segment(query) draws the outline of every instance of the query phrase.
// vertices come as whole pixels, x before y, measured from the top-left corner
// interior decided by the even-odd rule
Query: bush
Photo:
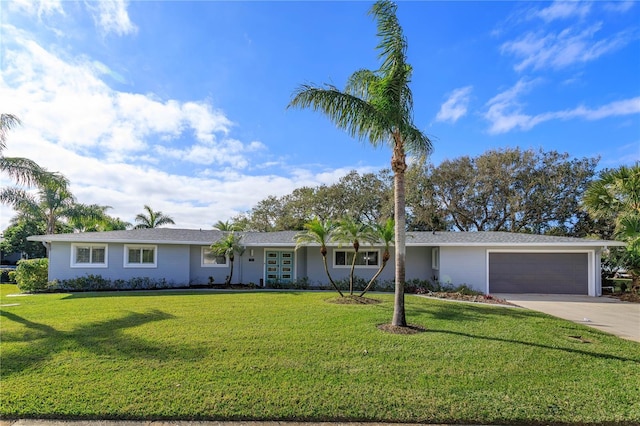
[[[144,290],[173,288],[174,286],[164,278],[160,279],[155,279],[147,277],[134,277],[128,280],[120,279],[113,280],[97,275],[87,274],[89,275],[63,280],[56,280],[50,283],[47,289],[51,291],[94,291],[117,290]]]
[[[39,259],[30,259],[20,260],[17,265],[16,270],[9,273],[10,279],[15,280],[19,290],[23,292],[39,292],[47,290],[48,270],[48,259],[44,258]]]

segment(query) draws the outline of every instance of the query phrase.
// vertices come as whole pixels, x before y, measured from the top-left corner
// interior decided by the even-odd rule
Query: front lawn
[[[521,309],[450,302],[406,296],[408,322],[425,327],[428,331],[411,335],[387,334],[376,327],[392,319],[392,295],[373,295],[384,303],[369,305],[345,305],[326,303],[335,293],[293,292],[246,292],[172,291],[38,295],[6,297],[16,286],[2,285],[0,289],[1,372],[0,409],[1,418],[160,419],[355,421],[521,424],[583,423],[640,424],[640,344],[611,336],[590,328]]]

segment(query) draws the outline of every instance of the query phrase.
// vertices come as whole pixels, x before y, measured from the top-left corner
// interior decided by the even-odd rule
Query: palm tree
[[[634,276],[634,286],[640,284],[640,163],[636,163],[633,167],[622,166],[617,169],[603,171],[598,179],[591,183],[585,192],[583,204],[588,213],[595,219],[611,220],[615,224],[614,236],[627,243],[626,253],[621,257],[625,268]]]
[[[169,216],[164,214],[160,211],[154,211],[149,205],[144,205],[144,208],[147,214],[143,213],[138,214],[135,219],[136,224],[133,229],[156,228],[169,224],[175,224],[174,220]]]
[[[8,131],[21,124],[20,118],[12,114],[3,114],[0,114],[0,171],[4,172],[21,185],[38,186],[49,180],[53,180],[59,185],[67,185],[68,181],[61,174],[49,172],[30,159],[19,157],[4,157],[3,152],[6,148],[6,141]]]
[[[235,223],[228,221],[224,221],[218,220],[213,226],[214,229],[225,232],[236,231],[241,231],[240,226]]]
[[[113,207],[109,206],[103,206],[95,204],[88,205],[76,203],[72,208],[73,213],[69,220],[69,224],[74,232],[95,232],[115,230],[124,230],[131,226],[131,224],[110,216],[105,212]]]
[[[16,210],[21,217],[35,221],[39,221],[46,224],[45,230],[47,234],[55,234],[62,225],[60,221],[62,219],[71,217],[75,215],[74,207],[76,203],[76,199],[66,186],[62,186],[52,181],[48,181],[41,185],[35,195],[19,188],[9,187],[3,189],[0,193],[0,202],[10,205]]]
[[[362,297],[371,287],[375,281],[382,272],[390,258],[390,246],[394,239],[394,223],[393,219],[389,219],[382,224],[377,224],[373,225],[373,233],[377,236],[377,240],[382,242],[384,245],[384,250],[382,258],[382,262],[378,270],[371,279],[359,296]]]
[[[327,261],[327,249],[326,245],[331,239],[332,233],[335,228],[335,224],[329,220],[323,221],[315,218],[303,225],[304,230],[297,233],[294,238],[297,244],[296,249],[303,245],[314,244],[318,244],[320,247],[320,252],[322,256],[325,271],[331,284],[341,297],[345,296],[336,285],[329,272]]]
[[[372,230],[370,226],[357,221],[351,218],[344,218],[343,220],[339,221],[332,236],[332,240],[341,244],[343,243],[347,243],[351,244],[354,250],[354,254],[352,259],[350,272],[349,291],[350,295],[353,295],[355,265],[356,265],[361,242],[372,243],[377,240],[377,236],[373,234]]]
[[[337,127],[345,130],[353,137],[368,141],[375,147],[388,143],[392,150],[391,168],[394,174],[395,254],[395,298],[392,325],[406,326],[404,303],[405,260],[406,255],[405,240],[406,213],[405,208],[405,172],[407,168],[406,154],[427,155],[432,149],[431,141],[413,123],[413,99],[409,85],[412,69],[406,58],[407,43],[396,15],[397,5],[387,0],[380,0],[375,3],[369,13],[377,20],[377,34],[380,39],[377,49],[382,63],[378,71],[358,70],[351,75],[343,92],[331,85],[317,86],[304,84],[296,90],[288,107],[309,108],[323,112]]]
[[[232,279],[234,268],[234,255],[236,252],[240,254],[244,253],[244,246],[241,245],[242,235],[236,235],[234,231],[231,231],[219,240],[211,245],[212,252],[217,256],[224,256],[229,259],[230,265],[230,273],[227,277],[225,285],[230,285]]]

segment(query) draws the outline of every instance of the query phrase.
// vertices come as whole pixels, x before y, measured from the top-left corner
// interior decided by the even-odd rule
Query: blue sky
[[[389,166],[390,149],[375,149],[344,134],[317,112],[286,109],[293,90],[302,83],[331,83],[342,88],[349,74],[361,68],[378,69],[375,22],[367,15],[371,2],[64,1],[0,0],[0,111],[18,115],[24,124],[9,134],[6,156],[25,156],[70,178],[77,201],[113,206],[109,213],[130,222],[146,203],[174,217],[177,227],[204,228],[245,211],[267,196],[288,194],[296,187],[333,183],[349,171],[374,172]],[[464,155],[476,156],[490,149],[515,147],[562,151],[574,157],[601,156],[600,167],[613,167],[640,161],[640,3],[632,1],[592,2],[427,1],[398,3],[398,17],[408,40],[408,58],[413,67],[414,123],[432,138],[435,150],[430,159],[434,164]],[[4,229],[14,212],[5,206],[0,207],[0,229]]]

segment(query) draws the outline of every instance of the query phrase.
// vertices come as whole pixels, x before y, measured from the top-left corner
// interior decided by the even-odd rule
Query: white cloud
[[[470,99],[470,94],[472,90],[472,86],[467,86],[455,90],[451,93],[448,99],[442,105],[436,117],[436,121],[447,121],[454,123],[463,116],[466,115],[468,106]]]
[[[596,108],[590,108],[583,106],[579,106],[572,109],[542,113],[534,115],[522,113],[523,106],[519,100],[520,97],[530,91],[537,81],[529,81],[521,80],[511,88],[497,95],[486,103],[488,107],[485,117],[490,123],[489,133],[494,134],[505,133],[515,129],[528,130],[541,123],[552,120],[566,120],[578,118],[589,120],[598,120],[610,117],[640,114],[640,97],[611,102]]]
[[[630,10],[634,6],[635,0],[625,0],[627,1],[622,1],[604,2],[602,5],[605,10],[617,13],[624,13]]]
[[[10,2],[3,2],[3,7],[6,5],[10,10],[19,11],[26,13],[32,16],[37,16],[40,20],[43,15],[52,15],[56,13],[64,15],[64,12],[61,0],[14,0]]]
[[[124,0],[101,0],[97,1],[85,1],[86,9],[91,13],[96,26],[105,34],[115,33],[120,36],[137,33],[137,27],[131,21],[127,11],[128,1]]]
[[[108,160],[119,161],[139,155],[147,155],[151,145],[156,145],[160,142],[170,145],[166,152],[172,152],[171,143],[181,137],[188,139],[192,136],[201,144],[205,144],[211,152],[233,153],[238,155],[228,159],[223,155],[215,155],[205,161],[203,156],[208,153],[200,151],[180,158],[201,164],[238,164],[246,161],[242,158],[256,144],[245,146],[239,141],[217,145],[216,134],[228,135],[233,124],[223,113],[204,101],[181,102],[174,100],[162,100],[151,94],[147,95],[114,91],[100,79],[107,67],[83,57],[66,59],[57,56],[13,28],[6,26],[2,29],[9,40],[7,44],[3,72],[0,78],[0,103],[8,103],[5,109],[10,110],[21,116],[26,125],[38,126],[43,135],[61,145],[79,152],[100,151]]]
[[[195,228],[208,228],[218,220],[224,220],[247,210],[269,195],[284,195],[303,185],[311,186],[334,183],[352,168],[317,172],[303,167],[283,171],[282,176],[266,173],[250,175],[243,170],[257,170],[261,164],[261,156],[269,157],[267,148],[260,140],[242,141],[231,136],[235,124],[222,112],[203,99],[184,101],[162,99],[153,94],[128,93],[111,89],[102,79],[108,75],[109,66],[83,56],[71,57],[51,48],[45,49],[26,32],[6,24],[2,27],[4,55],[2,72],[0,76],[0,111],[15,113],[24,123],[9,134],[5,155],[30,158],[49,170],[59,171],[69,178],[71,187],[79,202],[113,206],[109,214],[130,222],[146,203],[174,217],[178,227]],[[15,212],[6,206],[0,204],[0,230],[5,228]]]
[[[560,69],[564,68],[575,63],[583,63],[595,60],[608,53],[616,50],[628,44],[633,38],[630,32],[620,32],[607,38],[595,40],[595,36],[602,27],[601,22],[581,30],[569,28],[558,33],[530,32],[516,40],[504,43],[500,49],[503,54],[509,54],[522,59],[514,67],[518,72],[530,68],[536,70],[545,68]]]
[[[576,17],[584,18],[588,15],[591,9],[591,3],[587,2],[572,1],[560,0],[561,1],[556,0],[548,7],[534,12],[534,16],[540,18],[546,22],[550,22],[555,20]]]

